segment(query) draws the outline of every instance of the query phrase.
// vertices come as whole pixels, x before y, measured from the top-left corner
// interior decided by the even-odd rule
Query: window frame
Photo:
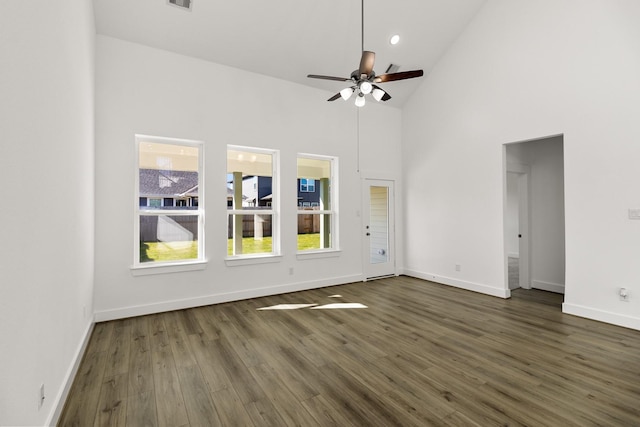
[[[225,177],[229,174],[228,157],[229,151],[240,151],[252,153],[270,155],[271,157],[271,180],[272,200],[265,207],[253,206],[243,206],[242,209],[234,209],[232,204],[231,210],[227,205],[226,224],[228,224],[231,217],[235,215],[271,215],[271,235],[272,241],[271,252],[254,253],[246,254],[234,254],[229,255],[227,251],[225,259],[228,265],[241,265],[262,259],[263,261],[274,262],[281,257],[280,198],[280,187],[279,183],[280,165],[280,150],[228,144],[226,149],[227,157]],[[253,187],[258,191],[256,182]],[[258,200],[255,201],[256,205],[258,205]],[[231,244],[235,249],[235,244]]]
[[[136,276],[141,275],[167,273],[204,269],[207,262],[205,251],[205,207],[204,149],[205,145],[203,141],[192,140],[136,134],[135,138],[134,189],[134,202],[133,257],[132,274]],[[147,197],[147,206],[140,206],[140,148],[141,143],[167,144],[192,147],[198,149],[198,205],[196,210],[165,209],[151,210],[142,208],[148,208],[151,197]],[[192,216],[197,217],[198,234],[197,245],[198,257],[194,259],[150,262],[140,262],[140,221],[142,216]],[[162,208],[164,205],[164,199],[160,197]]]
[[[303,178],[310,179],[307,177],[298,177],[298,160],[301,158],[315,160],[330,161],[330,186],[329,191],[330,209],[307,210],[301,209],[299,203],[296,207],[297,212],[296,219],[296,239],[299,234],[297,229],[298,219],[300,215],[330,215],[330,238],[331,246],[328,248],[322,248],[303,250],[298,250],[296,244],[296,254],[298,258],[301,258],[327,255],[340,252],[339,241],[339,222],[338,195],[339,191],[338,172],[339,160],[337,156],[322,155],[307,153],[298,153],[296,156],[296,183]],[[314,193],[317,188],[319,179],[314,178]],[[311,207],[311,202],[308,206]]]

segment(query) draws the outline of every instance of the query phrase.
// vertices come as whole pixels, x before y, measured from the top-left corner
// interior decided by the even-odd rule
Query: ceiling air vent
[[[188,10],[191,11],[192,7],[192,0],[167,0],[168,4],[178,7],[184,10]]]

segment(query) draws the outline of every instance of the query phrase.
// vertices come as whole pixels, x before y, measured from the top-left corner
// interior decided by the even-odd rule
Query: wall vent
[[[192,9],[192,0],[167,0],[167,3],[174,6],[178,7],[184,10],[188,10],[191,11]]]

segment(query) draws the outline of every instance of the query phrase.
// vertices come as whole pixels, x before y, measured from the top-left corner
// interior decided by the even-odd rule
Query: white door
[[[366,280],[388,276],[395,275],[395,240],[394,231],[395,227],[394,216],[394,182],[385,180],[373,180],[365,179],[363,188],[364,212],[363,217],[364,279]]]
[[[519,199],[518,208],[519,235],[518,233],[519,243],[519,284],[522,289],[531,289],[530,266],[530,242],[531,228],[529,224],[529,173],[520,173],[518,176],[518,193]]]
[[[505,262],[508,270],[510,252],[514,251],[514,244],[510,243],[516,238],[513,234],[517,234],[517,243],[515,245],[518,255],[518,284],[515,286],[508,286],[510,289],[519,287],[525,289],[531,289],[530,267],[531,263],[530,239],[531,231],[529,219],[529,184],[530,166],[522,164],[509,163],[507,166],[507,172],[505,178],[507,181],[507,206],[504,226],[506,239],[506,258]],[[510,212],[509,204],[515,204],[515,212]],[[511,185],[513,185],[513,192],[508,191]],[[509,215],[516,215],[518,218],[510,218]],[[508,278],[509,274],[507,272],[507,284],[509,284]],[[517,230],[511,225],[516,224]]]

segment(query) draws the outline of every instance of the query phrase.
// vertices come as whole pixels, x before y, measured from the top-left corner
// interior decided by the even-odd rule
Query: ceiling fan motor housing
[[[375,77],[375,73],[373,70],[370,75],[362,74],[360,74],[359,70],[354,70],[351,74],[351,79],[356,83],[358,83],[362,81],[373,81],[371,80]]]

